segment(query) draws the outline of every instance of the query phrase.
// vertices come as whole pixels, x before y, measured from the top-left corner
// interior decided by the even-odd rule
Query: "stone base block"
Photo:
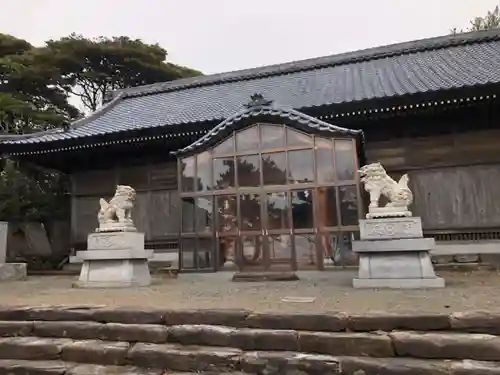
[[[361,220],[359,221],[360,231],[360,236],[361,240],[383,240],[409,238],[423,238],[423,233],[421,219],[420,217],[401,217],[397,218],[389,218],[381,219]]]
[[[2,263],[0,266],[0,281],[14,281],[25,280],[27,277],[27,263]]]
[[[436,277],[434,271],[432,263],[428,252],[422,251],[423,252],[403,253],[361,253],[359,263],[359,278],[366,279],[372,278],[377,279],[431,279]]]
[[[145,243],[144,233],[134,232],[107,232],[103,233],[92,233],[88,235],[87,242],[87,247],[88,251],[95,250],[118,250],[123,249],[144,250],[144,241]]]
[[[82,267],[79,279],[73,286],[80,288],[115,288],[138,287],[148,286],[152,283],[147,259],[108,259],[104,260],[85,260]]]
[[[419,278],[421,279],[377,279],[373,278],[367,279],[353,278],[353,287],[361,289],[362,288],[375,288],[398,289],[420,289],[443,288],[445,287],[445,279],[438,277],[427,279]]]
[[[133,223],[134,222],[129,222],[121,223],[109,222],[111,223],[106,223],[100,224],[100,226],[94,230],[98,233],[113,232],[136,232],[137,230]]]
[[[369,240],[353,241],[352,246],[352,251],[356,253],[379,253],[402,252],[406,252],[410,253],[424,251],[431,251],[435,246],[435,238],[404,238],[402,239],[374,240]]]
[[[369,211],[365,218],[370,219],[383,218],[406,217],[411,217],[412,213],[408,210],[407,206],[386,206],[384,207],[369,207]]]
[[[137,259],[151,259],[154,254],[154,250],[145,250],[123,249],[115,249],[111,250],[97,250],[79,251],[77,254],[77,259],[84,261],[87,260],[109,260],[130,259],[128,260]]]

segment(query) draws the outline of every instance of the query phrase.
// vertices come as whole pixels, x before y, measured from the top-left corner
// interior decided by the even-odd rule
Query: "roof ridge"
[[[378,59],[395,56],[421,52],[436,49],[448,48],[461,45],[487,42],[494,40],[500,40],[500,29],[492,29],[472,32],[455,34],[423,39],[375,47],[332,55],[258,67],[203,76],[199,76],[135,87],[116,91],[116,95],[124,95],[124,97],[135,97],[211,85],[262,78],[299,72],[303,71]]]

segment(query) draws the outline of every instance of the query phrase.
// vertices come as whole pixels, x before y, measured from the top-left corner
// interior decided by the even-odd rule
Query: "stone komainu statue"
[[[136,192],[132,187],[123,185],[117,185],[114,197],[108,202],[102,198],[100,200],[100,208],[98,215],[99,226],[101,227],[111,224],[121,224],[125,226],[129,226],[133,225],[132,214],[133,203],[134,203],[136,196]]]
[[[413,194],[408,186],[409,178],[407,174],[403,175],[398,182],[392,179],[387,173],[381,164],[377,162],[361,167],[359,172],[366,191],[370,194],[370,201],[368,218],[374,217],[393,216],[391,217],[402,216],[411,216],[411,212],[408,210],[408,206],[413,202]],[[385,196],[389,201],[385,207],[379,207],[379,200],[381,196]]]

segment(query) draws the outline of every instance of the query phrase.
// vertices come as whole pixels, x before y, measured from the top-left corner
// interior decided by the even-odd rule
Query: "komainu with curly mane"
[[[133,225],[132,217],[131,213],[136,196],[136,192],[132,187],[123,185],[117,185],[114,197],[108,202],[102,198],[100,200],[100,209],[98,213],[98,219],[100,227],[111,224],[122,224],[126,226],[130,226]]]
[[[359,171],[361,178],[361,182],[363,182],[366,190],[370,196],[370,201],[368,218],[387,216],[411,216],[411,212],[408,210],[408,206],[413,202],[413,194],[408,186],[409,178],[407,174],[403,175],[398,182],[392,179],[387,173],[381,164],[377,162],[362,167]],[[379,200],[381,196],[385,196],[389,201],[385,207],[379,207]]]

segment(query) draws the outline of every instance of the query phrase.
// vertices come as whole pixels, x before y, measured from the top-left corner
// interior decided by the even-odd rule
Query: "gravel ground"
[[[242,308],[256,311],[307,312],[342,311],[350,313],[373,311],[416,312],[445,312],[475,310],[500,311],[500,274],[488,271],[475,271],[471,273],[455,272],[440,272],[440,276],[446,278],[447,288],[439,290],[416,290],[412,291],[384,290],[356,290],[350,286],[352,277],[356,274],[352,271],[327,271],[323,272],[299,272],[301,280],[296,282],[236,283],[229,281],[233,273],[223,272],[215,274],[183,274],[176,279],[165,277],[155,279],[152,287],[125,289],[72,289],[71,285],[76,277],[64,276],[42,276],[30,277],[25,282],[0,282],[0,305],[105,305],[110,307],[121,306],[147,308],[185,309],[190,308]],[[282,302],[282,298],[291,296],[298,297],[314,297],[314,302]]]

